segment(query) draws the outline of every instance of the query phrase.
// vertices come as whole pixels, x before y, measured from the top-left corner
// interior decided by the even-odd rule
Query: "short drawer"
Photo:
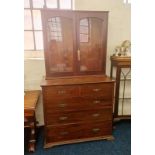
[[[44,101],[44,106],[47,112],[54,112],[61,111],[59,112],[66,111],[72,111],[85,110],[100,109],[105,107],[106,106],[112,106],[112,100],[105,100],[103,97],[99,98],[90,98],[74,97],[76,98],[59,99],[52,99],[48,101],[49,100]]]
[[[113,88],[113,83],[103,83],[99,84],[90,84],[82,85],[80,88],[80,95],[83,96],[88,96],[93,97],[91,96],[98,97],[104,97],[104,99],[112,99],[113,97],[113,92],[114,86]]]
[[[43,96],[44,100],[50,100],[54,98],[61,98],[74,97],[79,95],[79,88],[75,86],[50,86],[52,87],[47,87],[43,88]]]
[[[55,126],[50,126],[46,127],[46,142],[48,143],[64,141],[76,139],[88,138],[93,137],[98,137],[103,136],[112,135],[112,121],[107,121],[105,122],[99,122],[87,123],[71,124]]]
[[[68,112],[53,113],[50,111],[46,111],[45,117],[46,119],[45,121],[47,125],[63,124],[79,122],[88,122],[100,120],[103,121],[112,120],[112,107],[106,107],[106,108],[98,110],[84,111],[79,111],[75,112],[73,111],[68,113]]]

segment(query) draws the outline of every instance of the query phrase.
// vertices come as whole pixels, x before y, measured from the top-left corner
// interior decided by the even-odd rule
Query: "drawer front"
[[[44,100],[52,100],[54,98],[64,98],[71,97],[75,97],[79,95],[79,87],[75,86],[53,86],[51,87],[47,87],[43,88],[43,94]]]
[[[61,141],[76,139],[87,138],[93,137],[97,137],[109,135],[112,135],[112,121],[108,121],[104,122],[97,122],[89,123],[77,124],[73,124],[58,126],[54,126],[46,127],[46,141],[47,143]]]
[[[35,111],[30,109],[24,109],[24,116],[27,117],[31,116],[35,116]]]
[[[47,112],[55,112],[72,111],[85,110],[100,109],[105,107],[106,106],[112,106],[112,101],[103,99],[104,98],[90,98],[74,97],[76,98],[60,99],[55,99],[48,101],[44,101],[44,106]]]
[[[111,83],[103,83],[99,84],[90,84],[84,85],[80,87],[80,95],[83,96],[88,96],[92,97],[90,96],[99,97],[104,97],[104,99],[112,99],[113,97],[113,84]]]
[[[74,112],[75,111],[69,112],[53,113],[50,111],[46,111],[46,115],[45,116],[46,120],[45,121],[47,125],[63,124],[79,122],[87,122],[100,120],[103,121],[112,120],[112,107],[106,107],[106,108],[99,110],[88,111],[84,111]]]

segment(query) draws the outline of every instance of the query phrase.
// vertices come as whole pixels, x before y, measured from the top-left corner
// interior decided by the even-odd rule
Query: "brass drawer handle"
[[[94,128],[91,130],[95,133],[99,132],[100,130],[100,128]]]
[[[62,117],[59,117],[59,120],[64,121],[62,120],[67,120],[69,118],[66,116]]]
[[[78,61],[80,61],[80,49],[77,50]]]
[[[101,101],[99,100],[94,100],[93,103],[96,104],[101,103]]]
[[[96,113],[91,115],[94,117],[97,117],[101,114],[98,113]]]
[[[65,94],[67,92],[64,90],[60,90],[59,89],[58,94]]]
[[[60,135],[68,135],[70,133],[66,131],[67,132],[60,132]]]
[[[65,103],[61,103],[60,102],[59,107],[63,108],[68,105]]]
[[[97,92],[101,90],[98,88],[93,89],[94,92]]]

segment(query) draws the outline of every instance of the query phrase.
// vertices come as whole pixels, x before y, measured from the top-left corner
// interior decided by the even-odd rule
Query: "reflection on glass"
[[[83,18],[80,22],[80,42],[88,42],[89,31],[89,27],[88,20],[90,19],[86,18],[84,20]]]
[[[88,35],[88,25],[87,27],[85,26],[80,26],[80,34],[84,34]]]
[[[50,19],[48,23],[49,25],[50,31],[50,35],[49,33],[50,37],[51,40],[62,41],[62,38],[61,25],[60,17],[54,17]]]
[[[73,71],[73,33],[72,29],[73,25],[72,20],[68,18],[58,17],[53,17],[48,20],[47,32],[48,30],[48,35],[49,51],[51,52],[50,63],[51,68],[50,69],[51,72],[69,72]]]
[[[88,35],[86,34],[80,34],[80,42],[84,42],[82,43],[87,42],[88,42]]]
[[[50,38],[51,40],[62,41],[62,37],[61,24],[60,17],[54,17],[50,19],[48,23],[49,24],[50,32]]]
[[[101,60],[102,54],[102,43],[103,39],[102,34],[102,25],[103,21],[101,19],[97,18],[84,18],[80,20],[80,26],[79,24],[80,32],[80,53],[80,71],[101,71],[102,67],[102,58]]]
[[[83,18],[85,19],[81,19],[80,22],[80,26],[88,26],[88,22],[89,18]]]

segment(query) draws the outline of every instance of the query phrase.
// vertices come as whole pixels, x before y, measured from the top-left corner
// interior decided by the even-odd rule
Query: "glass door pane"
[[[82,18],[79,23],[79,47],[78,51],[79,65],[80,72],[86,72],[101,71],[102,69],[103,61],[102,56],[103,58],[103,30],[102,28],[103,24],[103,20],[95,17],[89,17],[85,18]]]
[[[58,17],[53,17],[48,19],[47,29],[48,47],[49,66],[50,66],[49,71],[50,69],[50,73],[62,73],[73,72],[73,32],[73,23],[72,19],[64,17],[62,17],[56,16]]]

